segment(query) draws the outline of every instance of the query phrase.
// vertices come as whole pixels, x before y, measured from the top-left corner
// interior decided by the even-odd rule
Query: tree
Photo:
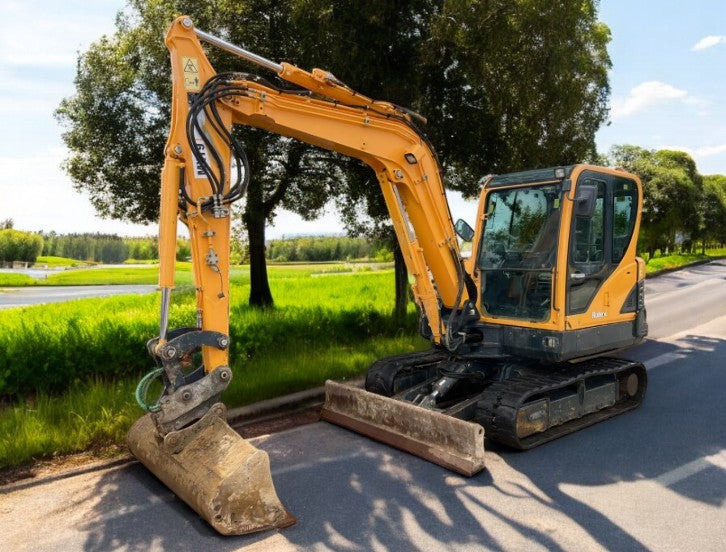
[[[34,263],[42,251],[43,245],[43,240],[41,235],[21,231],[12,229],[0,229],[0,261],[11,263],[15,261]]]
[[[64,165],[78,190],[88,194],[95,208],[101,215],[137,222],[148,222],[158,219],[159,179],[170,112],[171,87],[168,54],[162,39],[169,24],[177,15],[188,14],[198,27],[226,38],[271,59],[292,59],[297,35],[291,26],[287,1],[253,0],[237,2],[204,3],[187,0],[131,0],[126,11],[119,14],[114,36],[101,38],[79,56],[74,95],[63,100],[56,114],[67,129],[63,136],[71,155]],[[250,303],[257,306],[271,305],[273,301],[268,282],[264,253],[265,222],[273,219],[275,209],[282,205],[308,218],[315,218],[328,198],[327,189],[336,177],[335,170],[325,170],[322,164],[327,154],[294,141],[250,128],[239,128],[234,132],[246,146],[251,168],[251,177],[243,218],[248,233],[251,267]],[[216,49],[209,49],[209,59],[218,72],[243,69],[244,62]]]
[[[640,247],[648,252],[651,259],[656,249],[671,250],[676,246],[676,234],[681,233],[695,239],[702,226],[702,214],[699,208],[701,177],[697,172],[695,163],[689,155],[683,152],[667,150],[649,150],[629,145],[621,145],[612,147],[610,154],[615,164],[639,176],[643,185],[643,211],[641,221]]]
[[[434,17],[430,41],[426,43],[424,91],[420,109],[429,119],[430,136],[437,145],[451,186],[471,196],[478,193],[478,181],[485,174],[572,163],[596,158],[595,132],[607,120],[609,89],[607,72],[611,65],[607,50],[610,34],[608,27],[597,21],[597,0],[562,0],[555,2],[534,2],[530,0],[484,1],[448,0]]]
[[[14,222],[12,218],[7,218],[0,223],[0,230],[13,229],[14,227]]]
[[[596,0],[562,0],[557,2],[433,0],[303,0],[200,3],[189,0],[131,0],[126,12],[119,17],[115,36],[97,41],[79,59],[75,96],[65,99],[57,114],[68,129],[64,137],[72,155],[65,165],[77,188],[86,192],[101,214],[138,221],[155,220],[158,207],[158,176],[169,113],[168,59],[160,38],[169,22],[180,13],[190,14],[198,26],[271,59],[291,61],[303,67],[321,66],[331,70],[358,91],[424,112],[430,118],[429,133],[438,145],[449,186],[474,195],[480,175],[517,168],[568,163],[594,155],[594,133],[607,115],[608,28],[596,21]],[[238,134],[247,146],[252,172],[244,216],[249,238],[251,269],[251,304],[272,304],[264,259],[264,223],[273,218],[276,207],[285,206],[310,219],[319,213],[332,188],[342,204],[347,228],[377,233],[388,217],[373,172],[359,163],[252,129],[239,129]],[[210,59],[218,71],[242,68],[243,63],[223,52],[210,49]],[[407,281],[400,254],[395,255],[399,283]],[[362,213],[371,224],[358,223]]]
[[[720,244],[726,243],[726,176],[720,175],[708,175],[703,178],[703,195],[701,204],[703,212],[703,231],[701,235],[702,243],[702,252],[704,254],[707,242],[716,242]]]
[[[530,1],[408,0],[393,2],[382,0],[297,0],[295,16],[301,29],[300,48],[315,64],[330,70],[357,91],[417,110],[430,120],[425,130],[436,144],[449,186],[471,195],[478,193],[478,181],[484,174],[541,166],[572,163],[595,156],[594,133],[607,118],[609,57],[606,48],[610,37],[608,27],[596,21],[596,0],[570,0],[546,3]],[[356,161],[342,160],[345,177],[338,200],[346,227],[351,233],[386,238],[393,248],[396,261],[396,313],[405,313],[408,284],[402,255],[388,223],[388,214],[374,173]],[[321,43],[336,47],[320,48]]]

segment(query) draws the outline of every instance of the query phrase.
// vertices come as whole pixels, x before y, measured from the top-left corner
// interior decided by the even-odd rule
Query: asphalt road
[[[647,293],[651,336],[659,336],[629,350],[626,356],[644,361],[650,374],[647,398],[639,409],[527,452],[513,452],[487,442],[487,471],[468,479],[340,428],[321,422],[255,439],[253,443],[269,453],[278,494],[299,523],[285,530],[231,538],[221,537],[137,463],[0,493],[0,520],[3,548],[10,550],[352,550],[673,550],[726,551],[726,407],[723,402],[726,377],[726,263],[714,263],[650,281]]]
[[[48,286],[5,288],[0,288],[0,309],[50,303],[63,302],[78,299],[110,296],[124,294],[144,294],[153,292],[159,287],[155,285],[90,285],[86,286]]]

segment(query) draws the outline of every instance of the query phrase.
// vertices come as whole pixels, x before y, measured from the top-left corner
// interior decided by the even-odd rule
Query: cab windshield
[[[541,321],[550,317],[552,297],[552,272],[556,262],[562,194],[562,183],[492,190],[487,197],[486,210],[487,214],[477,264],[482,273],[482,306],[489,315]]]

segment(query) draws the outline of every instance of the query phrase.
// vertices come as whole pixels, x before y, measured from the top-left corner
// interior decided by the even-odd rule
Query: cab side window
[[[613,232],[612,255],[612,262],[617,263],[621,261],[630,243],[632,236],[635,222],[637,202],[638,202],[636,185],[631,181],[623,179],[616,182],[613,189]]]
[[[605,183],[597,180],[588,179],[583,182],[589,184],[596,184],[598,192],[595,207],[594,216],[590,217],[575,217],[574,232],[573,262],[577,264],[601,264],[604,259],[604,239],[605,189]]]

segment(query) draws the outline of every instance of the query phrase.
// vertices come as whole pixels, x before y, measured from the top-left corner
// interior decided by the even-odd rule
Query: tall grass
[[[135,384],[129,378],[112,383],[96,380],[80,383],[61,396],[54,396],[44,393],[26,401],[18,401],[0,411],[0,467],[23,464],[34,458],[49,457],[64,453],[83,451],[90,447],[122,443],[127,430],[142,410],[129,400]]]
[[[6,286],[9,287],[20,287],[37,285],[37,280],[25,274],[5,272],[0,272],[0,287]]]
[[[138,296],[121,296],[7,310],[0,315],[0,392],[8,405],[0,410],[0,467],[27,462],[30,458],[80,450],[97,445],[121,442],[129,424],[142,413],[131,396],[136,380],[153,367],[144,343],[158,332],[159,294]],[[324,278],[311,278],[312,268],[290,270],[286,267],[271,271],[271,284],[277,307],[262,311],[247,307],[249,273],[240,270],[233,278],[230,329],[232,344],[230,351],[234,377],[224,399],[231,407],[322,384],[326,378],[343,378],[363,373],[369,363],[382,356],[424,348],[427,344],[415,335],[415,310],[411,307],[408,318],[400,323],[390,316],[393,304],[393,275],[390,270],[355,274],[332,274]],[[189,286],[174,292],[170,316],[171,327],[193,324],[195,313],[193,292]]]
[[[79,383],[66,393],[56,397],[43,392],[31,399],[16,402],[0,411],[0,468],[26,463],[34,458],[50,457],[110,445],[122,445],[129,427],[143,412],[131,397],[136,383],[136,379],[124,378],[113,382],[94,380]],[[372,339],[355,347],[310,345],[306,347],[300,344],[250,360],[240,360],[235,368],[233,380],[222,398],[229,408],[320,385],[328,378],[340,379],[360,375],[372,361],[380,357],[401,352],[418,350],[428,346],[422,339],[410,334],[397,337]]]

